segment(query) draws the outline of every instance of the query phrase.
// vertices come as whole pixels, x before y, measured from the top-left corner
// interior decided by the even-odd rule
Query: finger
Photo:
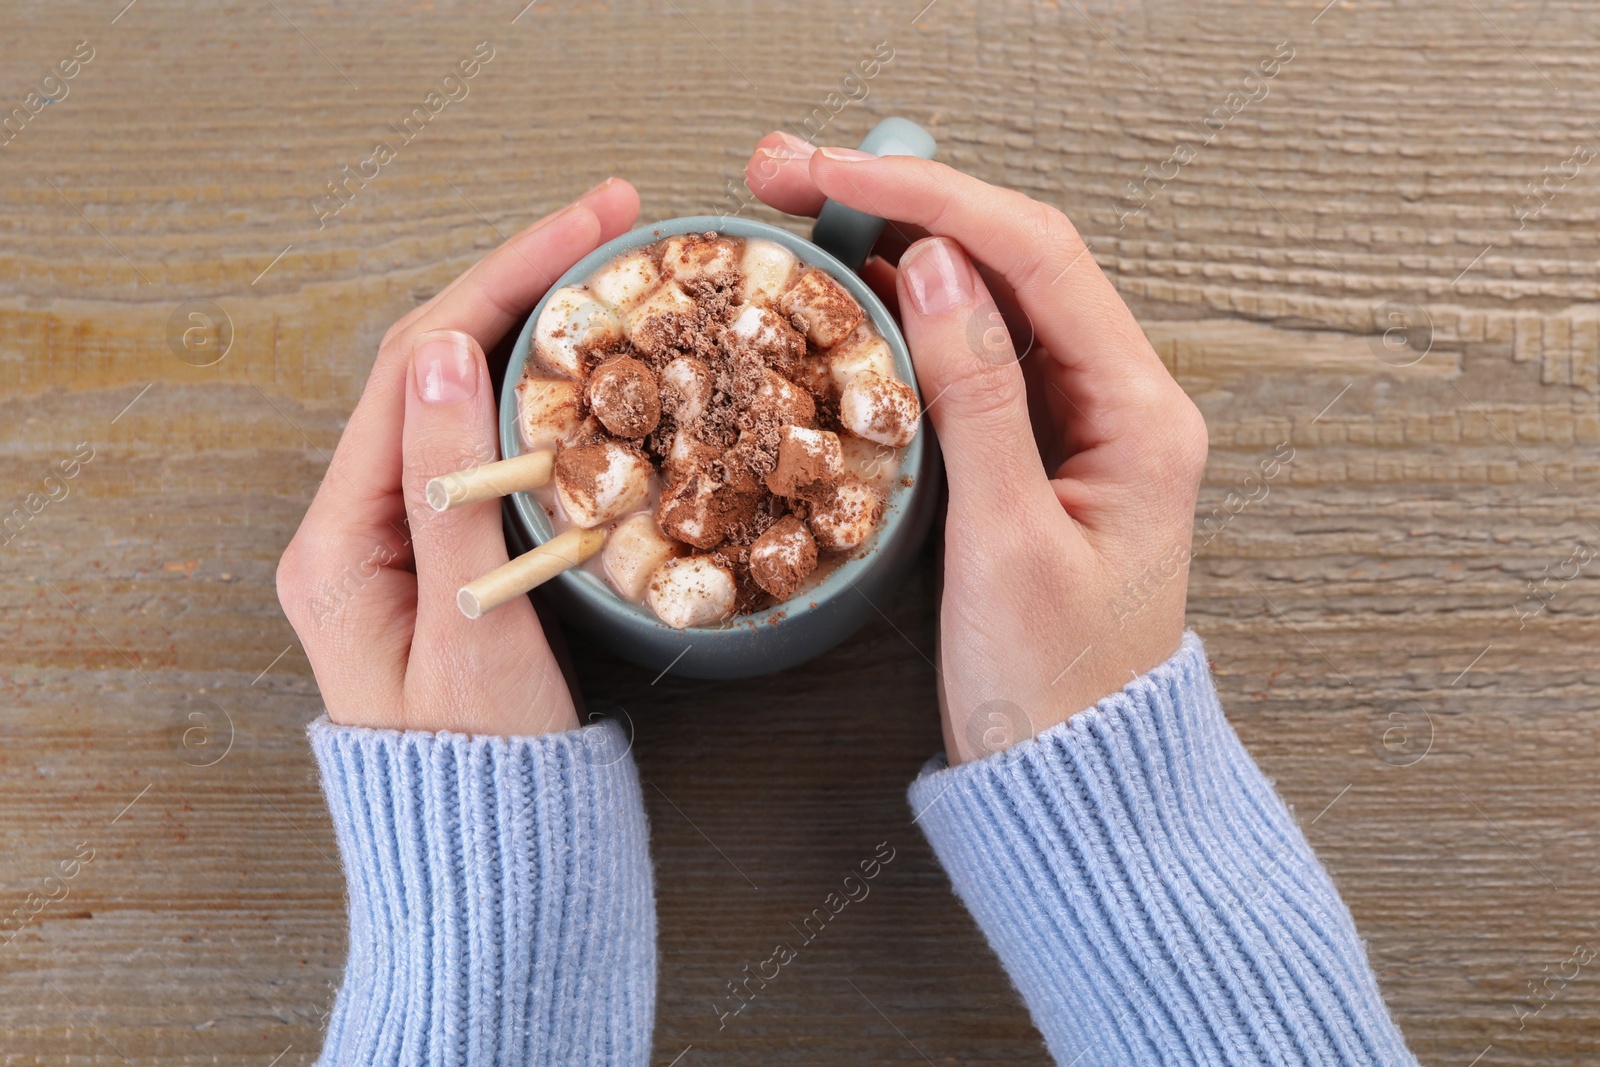
[[[782,132],[774,132],[762,138],[747,163],[745,175],[747,184],[752,193],[768,205],[788,214],[815,217],[821,209],[825,198],[809,174],[808,161],[816,149],[807,142]]]
[[[1075,372],[1080,396],[1074,397],[1102,438],[1111,439],[1138,426],[1154,381],[1169,381],[1166,371],[1116,290],[1095,263],[1067,216],[1018,192],[994,187],[941,164],[909,157],[870,157],[848,150],[828,148],[813,154],[807,165],[820,192],[854,208],[926,228],[929,232],[955,239],[975,259],[999,272],[1011,286],[1038,333],[1039,342],[1063,368]]]
[[[497,419],[492,384],[482,349],[474,338],[462,331],[436,330],[417,335],[407,378],[403,438],[403,489],[416,562],[417,612],[406,686],[407,706],[426,710],[433,721],[470,721],[485,714],[491,697],[503,707],[508,706],[504,686],[523,684],[519,664],[544,665],[546,674],[555,673],[553,660],[536,646],[543,640],[531,602],[521,596],[486,618],[469,621],[456,606],[458,588],[508,562],[499,502],[493,499],[439,513],[425,501],[427,481],[492,459],[497,455]],[[539,732],[539,723],[515,723],[515,732]],[[531,694],[525,689],[514,704],[520,711]]]
[[[779,131],[763,137],[746,166],[746,181],[753,194],[770,206],[789,214],[813,217],[818,215],[826,199],[809,172],[809,161],[816,149],[809,143]],[[923,228],[903,223],[894,222],[885,226],[874,246],[874,253],[892,265],[897,264],[906,247],[929,234]]]
[[[993,302],[976,269],[956,241],[932,237],[911,247],[901,262],[899,289],[903,328],[910,346],[927,412],[937,431],[950,485],[950,508],[965,524],[1003,518],[1007,525],[1015,525],[1018,516],[1043,516],[1060,510],[1035,443],[1023,374],[1007,338],[985,338]]]
[[[747,163],[746,180],[753,193],[770,205],[789,214],[815,216],[820,211],[824,199],[812,180],[807,163],[814,148],[809,143],[777,130],[761,139],[756,152]],[[874,248],[874,254],[862,267],[860,275],[894,313],[897,299],[894,266],[912,239],[903,227],[886,227]]]

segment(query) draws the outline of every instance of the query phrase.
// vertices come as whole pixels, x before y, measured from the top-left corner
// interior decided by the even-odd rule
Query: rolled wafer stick
[[[566,570],[585,561],[601,548],[605,538],[604,530],[573,528],[562,533],[536,548],[460,588],[457,599],[458,607],[467,618],[476,619],[522,595]]]
[[[555,453],[546,450],[533,452],[431,479],[425,487],[425,499],[434,510],[442,511],[542,486],[550,480]]]

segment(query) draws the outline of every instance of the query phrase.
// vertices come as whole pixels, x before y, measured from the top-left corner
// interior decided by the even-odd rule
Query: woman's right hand
[[[777,132],[763,139],[746,167],[749,186],[767,204],[790,213],[816,215],[825,197],[893,222],[862,274],[898,307],[929,417],[938,434],[949,482],[938,658],[947,756],[952,764],[980,757],[1058,724],[1167,660],[1182,637],[1195,500],[1207,454],[1203,417],[1168,372],[1065,214],[1014,191],[991,186],[941,164],[909,157],[872,157],[850,149],[821,148]],[[1024,312],[1038,341],[1019,358],[976,261],[990,272],[1006,301]]]

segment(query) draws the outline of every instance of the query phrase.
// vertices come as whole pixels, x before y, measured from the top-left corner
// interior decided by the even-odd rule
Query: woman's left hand
[[[631,228],[638,215],[638,195],[628,183],[612,178],[516,236],[390,328],[380,346],[376,363],[308,513],[279,563],[277,580],[280,601],[308,656],[332,722],[344,725],[526,737],[577,727],[573,701],[529,599],[523,597],[478,620],[467,620],[455,605],[458,587],[508,561],[498,500],[437,513],[424,500],[428,479],[498,458],[496,405],[484,355],[520,323],[554,281],[584,255]]]

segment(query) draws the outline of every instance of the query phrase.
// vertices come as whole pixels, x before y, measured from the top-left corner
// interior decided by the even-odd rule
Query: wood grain
[[[1597,540],[1600,350],[1599,161],[1552,182],[1578,146],[1600,147],[1595,19],[1585,4],[1220,3],[826,3],[765,9],[717,0],[604,4],[209,5],[143,0],[10,10],[0,49],[0,115],[85,40],[95,55],[0,153],[0,470],[7,514],[83,441],[94,459],[0,548],[5,712],[0,740],[0,912],[18,905],[59,862],[93,848],[68,890],[0,951],[0,1064],[310,1064],[343,959],[343,886],[301,728],[319,710],[314,681],[273,596],[272,569],[319,480],[384,328],[524,222],[614,171],[636,182],[651,218],[725,209],[753,139],[780,125],[848,144],[888,113],[928,123],[949,162],[1067,209],[1209,422],[1213,451],[1197,521],[1217,532],[1195,562],[1190,603],[1236,728],[1292,804],[1353,910],[1394,1011],[1424,1063],[1497,1065],[1589,1062],[1600,1056],[1600,980],[1589,966],[1536,1001],[1528,989],[1600,936],[1600,675],[1593,567],[1524,621],[1526,586]],[[1037,1034],[908,818],[903,787],[935,748],[932,554],[875,624],[805,672],[735,685],[652,679],[579,640],[574,650],[590,701],[627,710],[651,809],[662,928],[658,1063],[1046,1063]],[[870,897],[840,917],[753,1006],[720,1030],[712,1002],[882,840],[897,850]],[[496,52],[473,83],[323,226],[311,203],[482,40]],[[220,364],[192,367],[169,343],[169,321],[192,300],[225,311],[234,341]],[[1115,201],[1183,142],[1198,152],[1120,226]],[[826,98],[880,41],[895,51],[862,100],[831,114]],[[1204,124],[1283,41],[1294,56],[1216,130]],[[1295,451],[1263,497],[1230,512],[1229,494],[1282,443]],[[1383,347],[1398,306],[1426,357]]]

